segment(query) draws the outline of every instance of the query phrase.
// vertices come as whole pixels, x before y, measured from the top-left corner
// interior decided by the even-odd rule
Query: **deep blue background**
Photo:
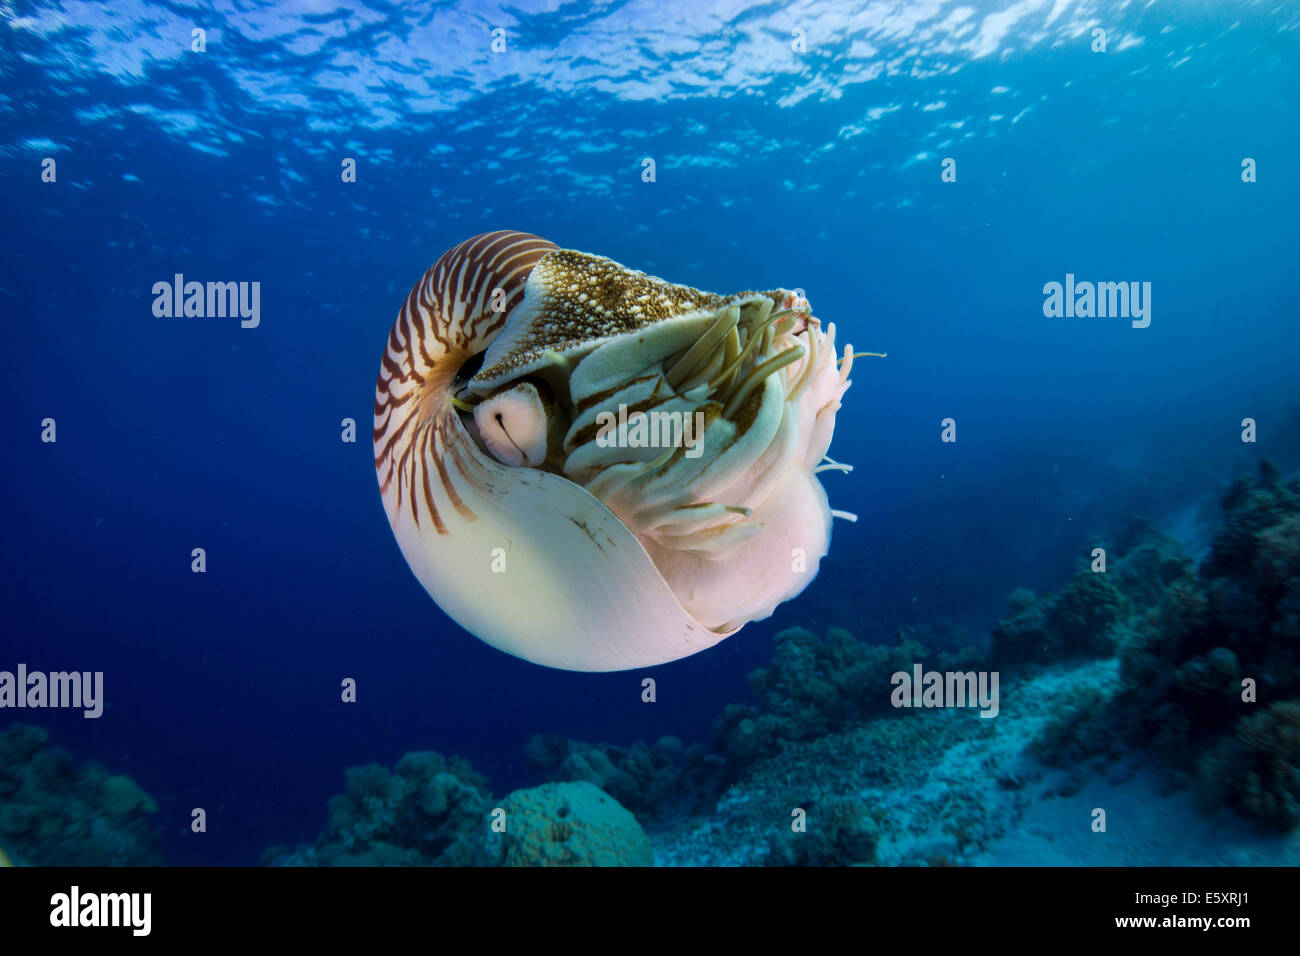
[[[59,743],[132,775],[159,800],[167,857],[176,862],[252,863],[266,845],[314,838],[347,766],[428,748],[467,756],[500,793],[529,782],[521,751],[535,731],[624,743],[667,733],[707,741],[712,716],[747,694],[745,674],[763,661],[776,628],[841,624],[870,639],[891,640],[899,627],[950,618],[984,637],[1013,586],[1058,587],[1095,540],[1137,513],[1189,532],[1221,483],[1266,453],[1294,468],[1300,448],[1300,414],[1295,410],[1297,195],[1296,40],[1266,13],[1182,8],[1119,17],[1144,43],[1100,56],[1085,39],[971,61],[937,79],[890,76],[782,108],[774,95],[639,102],[605,91],[506,81],[454,111],[418,115],[392,129],[315,134],[309,120],[345,109],[323,98],[303,112],[248,100],[223,67],[265,52],[233,41],[205,61],[155,66],[137,86],[89,73],[72,82],[49,67],[51,51],[76,48],[76,30],[42,40],[5,25],[0,288],[4,334],[0,668],[104,670],[109,708],[98,722],[48,711],[35,715]],[[823,476],[834,507],[859,513],[857,525],[836,522],[833,550],[805,595],[710,652],[657,670],[658,704],[640,703],[640,674],[577,675],[536,668],[488,648],[446,620],[407,571],[381,510],[368,437],[379,352],[403,295],[434,259],[461,238],[495,228],[521,229],[711,291],[797,285],[855,347],[889,354],[858,363],[830,454],[857,470]],[[244,331],[235,320],[154,318],[151,286],[178,271],[193,279],[262,281],[261,327]],[[1069,272],[1081,279],[1152,282],[1151,328],[1112,319],[1044,319],[1041,287]],[[242,134],[219,155],[129,106],[148,100]],[[843,134],[872,107],[899,104],[861,136]],[[833,79],[848,53],[832,43],[814,69]],[[192,806],[208,808],[210,834],[188,834]],[[1242,446],[1239,422],[1259,420],[1260,446]],[[340,183],[340,157],[358,157],[359,182]],[[940,157],[958,158],[958,183],[939,182]],[[517,42],[545,51],[547,20]],[[358,679],[359,703],[339,703],[342,678]],[[1259,183],[1239,181],[1243,156],[1259,160]],[[959,442],[939,443],[939,420],[956,418]],[[42,156],[58,159],[58,184],[40,182]],[[42,418],[57,419],[58,444],[38,441]],[[190,573],[190,550],[207,549],[207,574]],[[356,419],[359,442],[340,442],[342,418]],[[644,156],[657,158],[657,182],[640,181]],[[945,144],[937,120],[964,119]]]

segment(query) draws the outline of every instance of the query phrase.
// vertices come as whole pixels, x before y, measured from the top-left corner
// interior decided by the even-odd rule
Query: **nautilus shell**
[[[471,633],[501,650],[545,666],[584,671],[620,670],[669,662],[712,646],[805,589],[829,547],[832,514],[816,472],[844,467],[825,458],[854,354],[836,354],[834,325],[823,329],[799,289],[719,295],[669,283],[596,255],[565,249],[534,235],[500,230],[466,240],[445,253],[411,290],[389,334],[376,389],[373,448],[383,504],[402,553],[417,579],[445,612]]]

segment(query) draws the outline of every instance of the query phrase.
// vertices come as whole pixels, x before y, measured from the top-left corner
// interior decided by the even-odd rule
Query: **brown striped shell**
[[[448,533],[440,510],[448,504],[470,521],[474,516],[458,492],[450,471],[469,482],[482,480],[452,440],[457,418],[449,387],[470,358],[483,352],[504,326],[507,317],[522,299],[525,281],[539,258],[558,247],[538,236],[510,231],[496,231],[466,239],[443,255],[411,289],[390,332],[377,381],[374,414],[375,462],[382,494],[393,488],[398,508],[406,512],[417,525],[427,521],[440,535]],[[447,495],[441,507],[432,492],[433,482]]]

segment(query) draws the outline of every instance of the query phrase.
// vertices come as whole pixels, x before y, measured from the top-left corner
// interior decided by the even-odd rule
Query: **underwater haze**
[[[482,863],[542,861],[482,848],[483,817],[500,804],[522,814],[535,787],[592,785],[631,815],[582,817],[627,852],[565,861],[679,864],[1300,864],[1300,683],[1300,415],[1296,267],[1300,236],[1300,6],[1291,3],[915,2],[146,3],[0,3],[0,306],[5,317],[0,671],[102,673],[102,713],[0,701],[0,849],[18,864]],[[580,674],[533,665],[479,641],[432,602],[401,555],[381,502],[370,434],[380,362],[395,315],[424,271],[457,242],[496,229],[519,230],[702,290],[803,289],[816,316],[866,355],[856,360],[828,454],[853,468],[819,475],[837,517],[828,554],[804,592],[711,649],[652,669]],[[1000,674],[1001,711],[892,705],[893,677],[914,669]],[[159,313],[155,284],[195,280],[258,284],[257,310],[214,318]],[[1132,290],[1116,315],[1079,315],[1084,283]],[[1113,806],[1108,842],[1087,813]],[[790,833],[793,809],[806,809],[809,831]]]

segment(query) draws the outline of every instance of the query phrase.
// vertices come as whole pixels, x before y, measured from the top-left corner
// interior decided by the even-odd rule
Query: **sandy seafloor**
[[[749,776],[723,793],[713,816],[649,830],[658,866],[753,865],[765,862],[768,834],[789,819],[789,810],[774,797],[782,783],[812,799],[858,797],[871,807],[880,833],[875,862],[882,865],[1067,866],[1300,866],[1300,831],[1285,835],[1260,830],[1226,808],[1209,813],[1154,758],[1135,750],[1096,775],[1047,766],[1025,750],[1047,721],[1087,687],[1110,691],[1118,681],[1116,659],[1048,667],[1002,687],[1000,715],[984,720],[973,710],[936,710],[876,718],[848,731],[805,744],[791,744],[783,754],[757,765]],[[1093,810],[1106,810],[1106,832],[1093,831]],[[886,788],[865,779],[883,772],[890,782]]]

